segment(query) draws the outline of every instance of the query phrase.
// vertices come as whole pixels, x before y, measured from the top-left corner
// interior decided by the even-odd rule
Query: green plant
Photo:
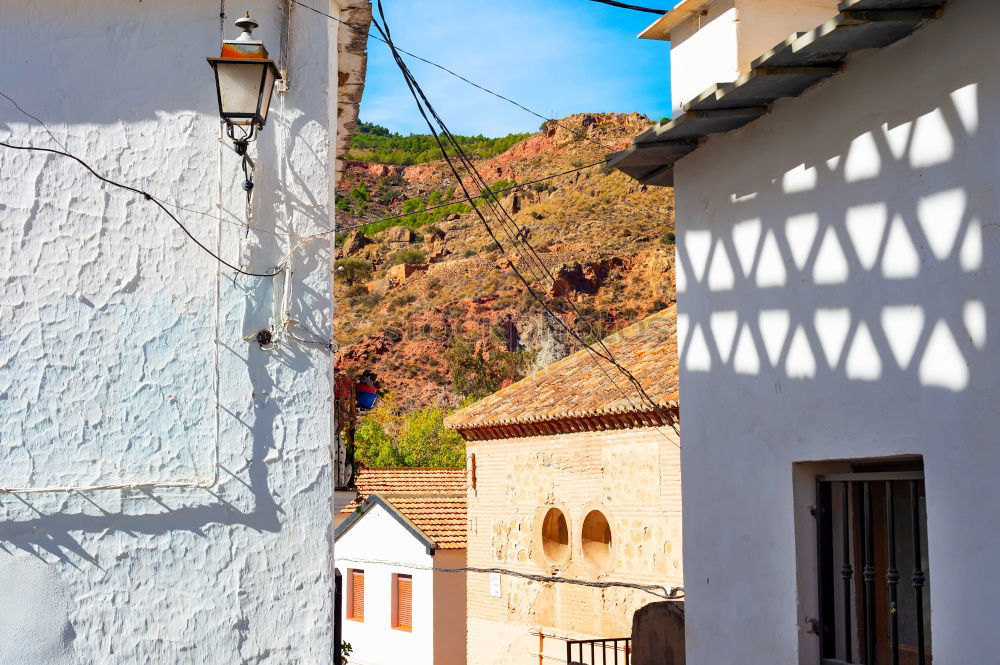
[[[365,259],[358,257],[348,257],[337,260],[335,265],[337,274],[342,276],[346,280],[347,284],[352,284],[358,281],[366,279],[372,274],[373,266],[371,262]]]
[[[382,297],[376,293],[367,293],[351,300],[351,306],[358,307],[365,309],[372,309],[381,302]]]
[[[396,307],[403,306],[410,304],[414,302],[418,299],[416,295],[411,293],[407,293],[396,296],[391,302],[391,304]]]
[[[508,190],[516,186],[517,182],[507,179],[500,179],[491,184],[489,188],[492,192],[498,195],[506,195]]]
[[[353,161],[399,165],[412,165],[441,159],[441,151],[433,136],[429,134],[423,134],[404,136],[372,123],[361,122],[352,138],[351,149],[346,156],[346,160]],[[501,138],[488,138],[483,135],[454,137],[464,150],[475,158],[486,159],[502,153],[532,134],[512,134]],[[448,148],[448,154],[453,155],[455,150]]]
[[[412,265],[421,264],[426,260],[426,252],[413,248],[408,248],[397,251],[390,260],[390,266],[394,266],[404,264]]]
[[[444,427],[444,419],[449,413],[438,407],[429,407],[408,411],[401,409],[392,395],[385,395],[373,410],[361,418],[355,433],[356,459],[371,467],[424,467],[435,466],[455,468],[462,468],[465,463],[465,442],[459,434]]]
[[[350,191],[349,196],[360,203],[370,201],[370,194],[366,184],[362,181]]]
[[[504,341],[494,333],[479,341],[473,337],[457,337],[444,353],[454,392],[465,398],[479,399],[495,392],[508,383],[516,381],[523,377],[527,369],[533,362],[536,354],[522,349],[510,351],[503,347]]]
[[[676,241],[676,234],[672,231],[667,231],[661,235],[660,240],[660,244],[668,246],[673,246]]]

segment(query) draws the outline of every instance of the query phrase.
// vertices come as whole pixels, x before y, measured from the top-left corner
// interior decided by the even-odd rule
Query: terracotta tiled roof
[[[402,495],[383,497],[428,537],[440,549],[466,549],[467,520],[466,496],[463,492],[462,496],[440,497],[409,497]]]
[[[358,497],[340,511],[343,515],[352,513],[372,495],[377,495],[388,503],[416,527],[440,549],[464,549],[466,545],[466,477],[464,469],[425,468],[362,468],[358,471],[355,481]]]
[[[676,308],[671,306],[605,339],[604,344],[614,358],[638,380],[646,393],[659,408],[654,409],[618,369],[606,361],[598,360],[585,349],[554,363],[530,376],[495,393],[449,417],[445,422],[449,428],[461,431],[466,438],[504,438],[508,436],[540,434],[579,429],[606,429],[662,423],[661,416],[665,413],[675,414],[678,400],[678,369],[676,335]]]
[[[465,469],[439,468],[375,468],[361,467],[355,477],[355,486],[362,501],[370,494],[377,493],[384,497],[401,494],[438,495],[459,494],[465,497],[466,489]]]

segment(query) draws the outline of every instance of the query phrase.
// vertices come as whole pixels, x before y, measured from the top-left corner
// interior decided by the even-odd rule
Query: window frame
[[[412,632],[413,626],[413,578],[412,574],[393,573],[392,578],[392,606],[391,628],[397,630],[404,632]],[[408,595],[409,603],[409,616],[410,620],[408,625],[403,624],[400,617],[401,601],[401,583],[405,581],[409,583],[409,591]]]
[[[349,620],[364,623],[365,609],[365,571],[362,569],[348,569],[348,588],[347,601],[345,609],[345,618]],[[360,592],[361,600],[359,614],[356,601],[356,589],[357,581],[360,576],[361,586]]]

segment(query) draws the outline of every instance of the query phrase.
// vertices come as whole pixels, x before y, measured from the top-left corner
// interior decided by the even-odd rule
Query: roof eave
[[[715,0],[684,0],[672,10],[655,21],[638,35],[639,39],[671,41],[671,31],[685,21],[693,16],[704,7]]]
[[[432,555],[437,548],[436,543],[432,540],[418,527],[389,502],[377,494],[372,493],[364,503],[335,529],[334,538],[334,543],[348,531],[367,514],[370,509],[376,505],[380,506],[417,539],[425,547],[427,554]]]

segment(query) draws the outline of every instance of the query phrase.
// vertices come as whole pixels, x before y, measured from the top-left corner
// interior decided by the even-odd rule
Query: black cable
[[[399,219],[449,206],[473,201],[485,197],[481,195],[476,197],[467,197],[455,200],[403,214],[395,215],[353,225],[338,228],[336,232],[347,231],[388,221]],[[498,189],[491,189],[492,193],[497,194],[520,189],[533,184],[539,183],[565,175],[570,174],[607,163],[610,158],[606,158],[599,161],[540,178]]]
[[[467,196],[470,196],[465,185],[427,114],[431,112],[441,129],[442,133],[454,147],[458,159],[468,168],[480,190],[481,197],[484,192],[487,205],[496,204],[502,212],[506,212],[492,193],[459,144],[438,115],[394,46],[387,26],[383,8],[378,0],[379,13],[385,28],[373,19],[373,24],[380,32],[385,42],[390,48],[417,105],[419,111],[424,118],[447,163]],[[634,385],[639,393],[655,410],[659,411],[662,407],[649,397],[637,379],[615,359],[602,340],[598,342],[608,355],[597,352],[588,344],[564,321],[556,315],[516,267],[482,213],[478,206],[473,203],[473,207],[490,236],[498,246],[511,269],[534,299],[575,339],[596,358],[601,358],[613,365]],[[501,225],[517,250],[517,241],[510,233],[501,220]],[[531,250],[536,258],[540,259],[532,246]],[[542,261],[542,268],[548,272]],[[527,243],[522,236],[521,241]]]
[[[320,234],[339,233],[396,219],[400,219],[448,206],[472,201],[480,196],[455,200],[403,214],[395,215],[334,229],[323,229],[307,236],[313,236]],[[224,218],[215,214],[191,208],[151,195],[152,199],[164,205],[186,212],[206,217],[224,223],[277,236],[283,236],[287,235],[302,238],[294,234],[288,233],[284,234],[252,226],[248,224]],[[515,190],[607,163],[611,158],[604,159],[585,165],[500,189],[493,189],[493,193],[502,193]],[[0,97],[3,97],[16,107],[19,112],[38,123],[61,148],[67,149],[65,145],[57,139],[45,122],[25,110],[12,98],[0,90]],[[244,160],[244,173],[247,178],[246,165]]]
[[[579,585],[596,588],[624,588],[642,591],[666,600],[675,600],[684,598],[684,588],[675,586],[670,588],[657,584],[643,584],[631,582],[601,581],[595,581],[522,572],[506,568],[494,567],[468,567],[450,568],[416,565],[388,560],[357,558],[347,558],[347,562],[384,565],[396,567],[407,567],[436,572],[461,574],[466,573],[505,575],[542,583]]]
[[[148,201],[152,201],[157,206],[174,222],[178,225],[187,236],[199,247],[223,265],[243,275],[257,277],[273,277],[281,271],[277,270],[267,273],[257,273],[246,271],[226,261],[220,257],[195,237],[174,214],[169,211],[165,205],[146,191],[129,186],[110,179],[102,175],[95,170],[84,160],[69,152],[48,148],[15,145],[0,141],[1,146],[16,150],[44,152],[68,157],[81,165],[95,177],[105,183],[142,196]]]
[[[579,138],[584,138],[591,141],[605,149],[615,151],[618,150],[562,124],[558,120],[550,118],[531,109],[514,100],[474,82],[469,79],[446,67],[400,48],[395,46],[395,51],[402,53],[424,63],[439,69],[460,80],[486,93],[509,103],[543,120],[556,124]],[[388,45],[387,41],[384,36],[380,37],[365,30],[297,0],[290,0],[291,2],[311,11],[335,21],[355,32],[369,36]]]
[[[473,176],[482,193],[485,182],[443,121],[434,109],[406,65],[396,52],[386,22],[383,9],[379,0],[378,6],[383,28],[373,18],[373,23],[394,52],[394,56],[401,70],[421,113],[427,122],[455,176],[462,182],[422,108],[421,101],[425,104],[456,151],[456,155]],[[639,381],[617,361],[602,340],[598,337],[598,343],[605,353],[598,353],[561,319],[552,312],[508,258],[508,264],[536,300],[589,352],[597,358],[602,358],[617,368],[633,385],[645,401],[657,411],[662,408],[646,392]],[[554,277],[536,251],[525,238],[522,230],[494,196],[491,197],[487,186],[486,203],[495,203],[494,212],[499,211],[498,217],[502,228],[516,250],[525,258],[518,245],[518,240],[528,247],[533,257],[546,275],[554,281]],[[578,318],[586,323],[592,334],[597,337],[596,332],[572,301],[568,301]],[[502,245],[492,232],[478,208],[477,212],[494,241],[505,255]],[[516,231],[512,234],[503,223],[503,217],[507,218]],[[599,367],[620,392],[622,391],[599,362]],[[534,276],[536,281],[543,281],[536,272]],[[529,268],[533,264],[528,257]],[[623,392],[624,396],[631,402],[627,395]]]
[[[668,10],[655,9],[627,4],[613,0],[590,0],[590,1],[624,9],[661,15],[667,14]]]

